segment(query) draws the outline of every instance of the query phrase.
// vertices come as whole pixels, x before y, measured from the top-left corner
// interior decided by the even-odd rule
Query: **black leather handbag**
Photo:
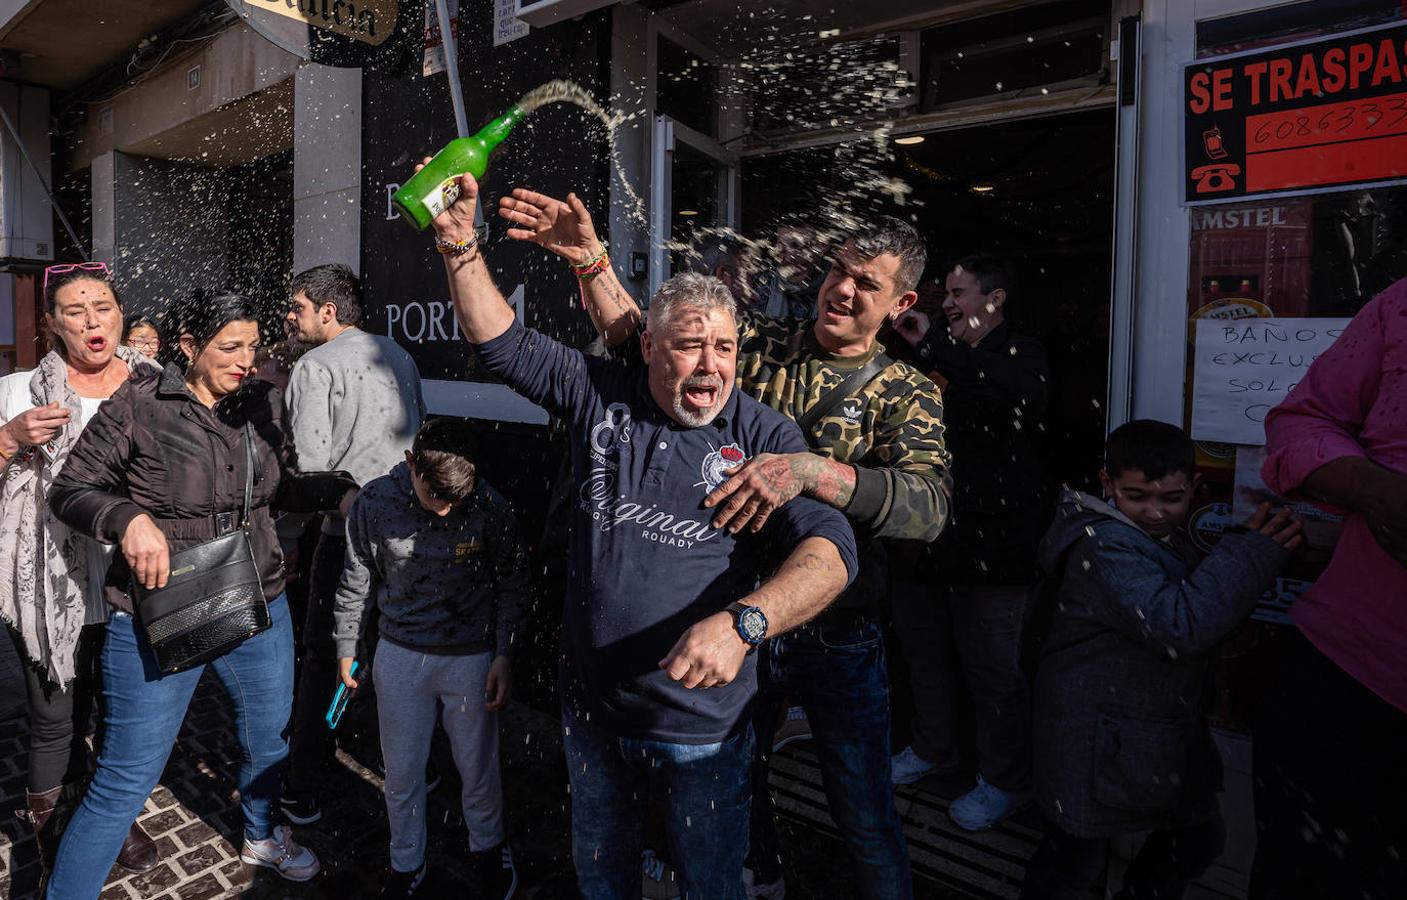
[[[229,513],[215,517],[214,531],[229,532],[171,555],[167,586],[149,590],[134,582],[132,590],[136,617],[163,673],[170,674],[200,665],[230,650],[248,638],[270,627],[270,616],[247,529],[250,519],[255,461],[253,428],[245,423],[246,470],[242,514],[237,523]]]

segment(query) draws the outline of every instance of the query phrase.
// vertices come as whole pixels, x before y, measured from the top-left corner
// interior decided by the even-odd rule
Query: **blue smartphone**
[[[345,683],[339,683],[331,704],[326,714],[325,719],[329,729],[335,729],[340,722],[351,698],[353,691],[347,687]],[[354,659],[351,666],[350,673],[354,679],[360,668],[360,662]]]

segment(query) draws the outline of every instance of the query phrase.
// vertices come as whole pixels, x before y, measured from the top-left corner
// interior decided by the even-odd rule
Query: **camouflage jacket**
[[[815,424],[806,439],[819,454],[857,467],[856,490],[845,511],[863,543],[867,538],[897,538],[933,542],[948,522],[951,497],[950,458],[944,442],[943,410],[940,392],[933,382],[906,363],[895,361],[855,394],[843,400]],[[813,321],[778,321],[744,309],[739,316],[740,340],[736,383],[742,391],[797,421],[829,391],[884,348],[876,342],[863,356],[837,357],[820,347],[812,333]]]

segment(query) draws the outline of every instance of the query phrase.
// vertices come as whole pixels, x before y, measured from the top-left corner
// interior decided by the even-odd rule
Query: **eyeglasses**
[[[101,272],[106,277],[111,277],[111,271],[107,263],[99,261],[100,262],[90,262],[67,264],[57,264],[46,267],[44,271],[43,290],[47,296],[47,287],[51,276],[62,276],[78,270],[89,272]]]
[[[160,342],[159,338],[129,338],[127,344],[136,349],[142,349],[159,350],[160,346]]]

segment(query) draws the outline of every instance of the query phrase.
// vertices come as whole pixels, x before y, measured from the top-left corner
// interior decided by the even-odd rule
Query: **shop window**
[[[921,111],[927,112],[941,105],[990,96],[1002,96],[1076,80],[1101,78],[1107,66],[1105,33],[1111,16],[1109,0],[1067,0],[924,30],[921,37],[922,69]]]
[[[805,53],[787,51],[747,61],[754,71],[758,88],[753,95],[753,128],[762,131],[841,126],[892,115],[909,90],[899,66],[899,41],[889,37],[865,41],[838,43]]]
[[[717,137],[717,110],[715,105],[718,83],[716,68],[695,54],[664,38],[658,41],[656,112],[710,137]]]
[[[1197,53],[1199,58],[1282,44],[1307,38],[1350,31],[1401,20],[1407,10],[1401,0],[1311,0],[1305,2],[1237,15],[1199,21],[1197,25]]]

